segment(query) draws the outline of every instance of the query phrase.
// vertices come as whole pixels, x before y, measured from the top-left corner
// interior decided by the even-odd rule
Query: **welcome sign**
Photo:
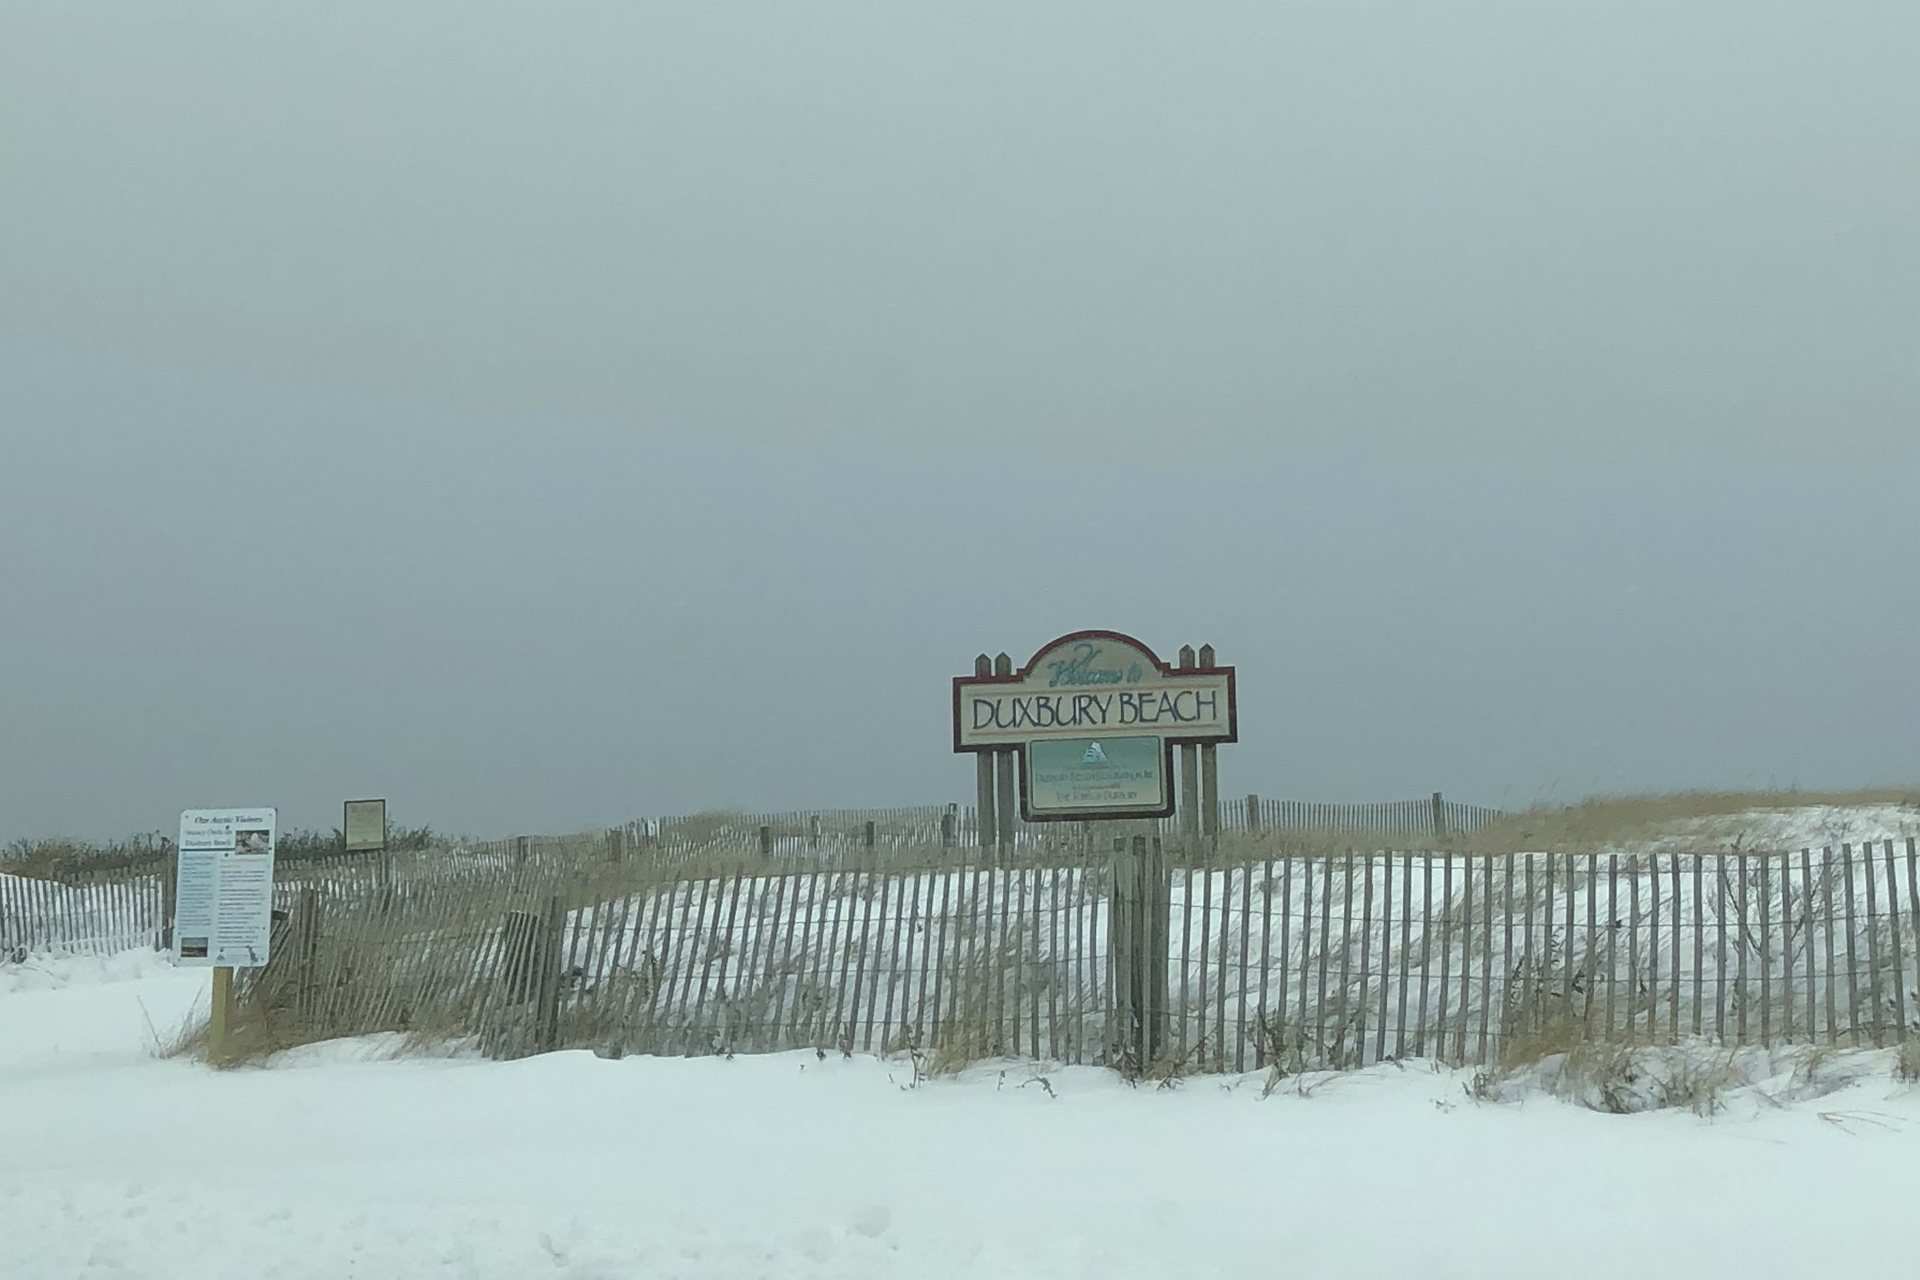
[[[961,676],[953,681],[954,751],[962,753],[1017,753],[1020,809],[1026,821],[1167,817],[1174,811],[1172,746],[1236,741],[1235,673],[1231,667],[1169,667],[1141,642],[1114,631],[1083,631],[1059,638],[1041,649],[1023,668],[1009,674]]]
[[[1021,746],[1042,739],[1087,739],[1119,733],[1156,736],[1171,742],[1232,742],[1237,740],[1234,668],[1178,669],[1166,666],[1141,642],[1115,632],[1089,631],[1062,637],[1041,650],[1025,667],[1010,676],[963,676],[954,678],[954,748],[958,753]]]

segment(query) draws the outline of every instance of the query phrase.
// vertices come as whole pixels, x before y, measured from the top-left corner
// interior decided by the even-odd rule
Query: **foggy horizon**
[[[0,839],[163,832],[190,806],[276,805],[283,827],[333,828],[343,799],[386,796],[394,822],[479,835],[574,830],[691,811],[971,803],[973,759],[951,753],[948,683],[985,650],[1022,662],[1059,634],[1095,627],[1133,634],[1163,657],[1208,642],[1239,672],[1240,742],[1220,749],[1221,794],[1331,801],[1448,798],[1511,808],[1599,793],[1920,783],[1920,510],[1919,9],[1837,14],[1721,4],[1563,12],[1478,2],[1428,9],[898,7],[466,9],[459,22],[348,3],[317,13],[204,3],[176,13],[15,7],[0,31]]]

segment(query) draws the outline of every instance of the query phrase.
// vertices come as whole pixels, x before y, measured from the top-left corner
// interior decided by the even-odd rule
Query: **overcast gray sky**
[[[1920,773],[1920,5],[1886,4],[864,5],[335,5],[6,5],[0,29],[0,837],[163,828],[187,805],[275,802],[289,824],[331,826],[346,795],[387,794],[397,820],[486,833],[565,829],[698,808],[964,801],[971,763],[948,752],[948,682],[981,648],[1024,657],[1062,631],[1114,626],[1163,650],[1208,640],[1241,669],[1242,743],[1221,753],[1226,790],[1329,800],[1448,794],[1513,805],[1606,789],[1914,782]]]

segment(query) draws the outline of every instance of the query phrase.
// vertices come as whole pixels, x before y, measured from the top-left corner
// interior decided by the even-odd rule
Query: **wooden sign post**
[[[215,966],[212,977],[211,1004],[208,1032],[209,1053],[213,1061],[217,1063],[225,1060],[228,1050],[233,1001],[233,968],[229,966]]]

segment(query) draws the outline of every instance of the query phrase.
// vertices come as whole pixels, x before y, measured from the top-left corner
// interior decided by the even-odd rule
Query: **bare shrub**
[[[1304,1029],[1284,1015],[1262,1018],[1256,1026],[1254,1037],[1259,1059],[1267,1064],[1268,1078],[1263,1090],[1263,1097],[1272,1094],[1285,1079],[1305,1073],[1309,1047],[1314,1043]]]
[[[1585,1040],[1585,1026],[1580,1019],[1565,1011],[1548,1014],[1539,1011],[1540,1006],[1526,1001],[1508,1010],[1496,1064],[1500,1072],[1512,1074],[1571,1052]]]
[[[28,878],[73,884],[156,873],[166,862],[160,835],[152,834],[104,844],[93,844],[72,839],[16,840],[0,849],[0,872]]]
[[[1632,1049],[1620,1044],[1581,1042],[1562,1056],[1558,1079],[1561,1096],[1594,1110],[1620,1115],[1631,1114],[1648,1109],[1648,1094],[1644,1072]]]
[[[1907,1084],[1920,1084],[1920,1039],[1908,1038],[1903,1041],[1898,1048],[1894,1071],[1896,1079]]]
[[[1665,1071],[1656,1076],[1658,1107],[1685,1108],[1701,1118],[1710,1118],[1722,1109],[1725,1095],[1729,1090],[1747,1082],[1736,1066],[1735,1056],[1730,1050],[1720,1054],[1694,1056],[1683,1051],[1670,1056]]]
[[[994,973],[984,968],[976,972],[954,974],[954,998],[951,1013],[937,1025],[927,1060],[927,1073],[931,1075],[955,1075],[976,1062],[1004,1055],[1005,1046],[1001,1019],[994,1015]]]
[[[1536,1090],[1592,1110],[1620,1116],[1667,1108],[1685,1109],[1705,1118],[1721,1111],[1727,1091],[1750,1082],[1738,1068],[1735,1052],[1697,1045],[1650,1046],[1592,1039],[1587,1024],[1568,1009],[1544,1014],[1539,1002],[1523,1001],[1507,1012],[1507,1032],[1495,1064],[1477,1073],[1464,1089],[1468,1096],[1479,1101],[1509,1101]]]

